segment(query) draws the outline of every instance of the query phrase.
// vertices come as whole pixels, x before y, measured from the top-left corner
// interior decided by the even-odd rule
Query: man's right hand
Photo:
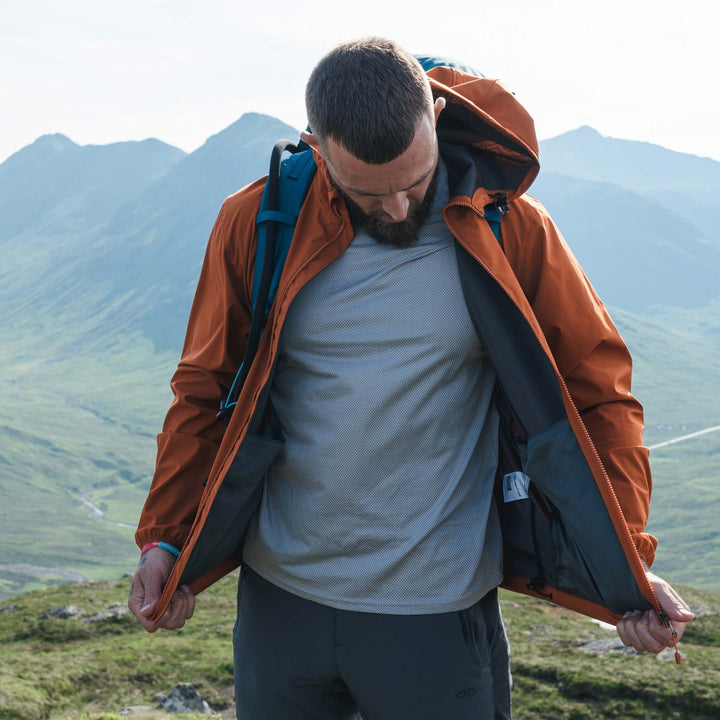
[[[153,612],[158,602],[164,585],[176,561],[172,554],[161,548],[152,548],[143,554],[133,578],[127,605],[146,631],[153,633],[160,628],[171,630],[183,627],[186,621],[192,617],[195,606],[195,597],[187,586],[183,586],[175,592],[166,611],[157,622],[151,622],[148,618]]]

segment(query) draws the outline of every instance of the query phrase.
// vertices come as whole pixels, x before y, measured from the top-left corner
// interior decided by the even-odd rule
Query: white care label
[[[528,490],[531,478],[521,471],[517,471],[504,475],[503,480],[503,498],[506,503],[528,498]]]

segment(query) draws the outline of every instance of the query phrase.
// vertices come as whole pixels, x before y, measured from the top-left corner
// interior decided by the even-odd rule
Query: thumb
[[[661,606],[671,620],[674,620],[682,622],[689,622],[694,619],[694,615],[684,602],[674,599],[668,602],[661,600]]]
[[[142,600],[142,605],[140,609],[140,613],[144,616],[149,616],[152,612],[158,601],[158,597],[149,589]]]
[[[682,622],[689,622],[695,617],[687,604],[667,582],[661,581],[655,585],[658,600],[662,608],[671,620]]]

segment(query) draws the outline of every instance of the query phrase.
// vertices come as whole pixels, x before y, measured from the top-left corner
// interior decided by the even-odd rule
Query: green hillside
[[[674,582],[699,584],[720,592],[720,525],[718,521],[720,476],[720,431],[679,444],[668,446],[651,451],[655,490],[651,506],[651,521],[647,529],[661,540],[654,568],[660,575],[672,578]]]
[[[61,587],[22,595],[0,605],[0,720],[56,720],[81,717],[87,720],[120,720],[119,709],[130,706],[154,706],[157,693],[167,694],[178,682],[189,682],[224,717],[233,717],[231,639],[235,608],[235,577],[229,577],[199,596],[195,617],[180,631],[148,635],[122,610],[129,588],[129,579]],[[523,596],[502,592],[501,602],[513,653],[515,719],[590,720],[615,717],[625,720],[708,720],[720,717],[720,636],[717,629],[720,610],[720,594],[682,588],[698,618],[689,625],[682,646],[683,664],[676,666],[671,650],[658,657],[627,652],[617,643],[614,630],[605,629],[587,618]],[[76,606],[84,612],[79,617],[38,619],[46,612],[62,606]],[[137,718],[170,717],[155,711]],[[111,609],[109,618],[100,621],[96,615]]]
[[[631,352],[633,359],[633,392],[644,405],[646,425],[645,442],[650,445],[720,424],[720,405],[717,401],[720,396],[720,334],[709,329],[712,323],[720,324],[720,308],[715,305],[702,310],[672,312],[657,310],[640,317],[612,307],[612,316]]]
[[[60,342],[50,343],[5,334],[0,349],[0,385],[4,389],[0,412],[0,599],[28,589],[73,579],[117,577],[135,566],[138,554],[132,535],[147,489],[154,461],[155,436],[170,398],[168,380],[175,357],[154,355],[150,341],[130,335],[101,349],[76,344],[73,354],[62,350]]]

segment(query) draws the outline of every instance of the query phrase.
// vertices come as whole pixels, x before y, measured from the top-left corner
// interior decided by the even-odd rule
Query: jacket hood
[[[445,97],[446,106],[439,116],[437,129],[441,152],[448,166],[452,194],[472,197],[476,188],[484,188],[491,192],[504,192],[510,200],[522,195],[530,186],[539,172],[538,145],[532,118],[510,91],[497,80],[476,77],[454,68],[439,66],[427,71],[434,97]]]

